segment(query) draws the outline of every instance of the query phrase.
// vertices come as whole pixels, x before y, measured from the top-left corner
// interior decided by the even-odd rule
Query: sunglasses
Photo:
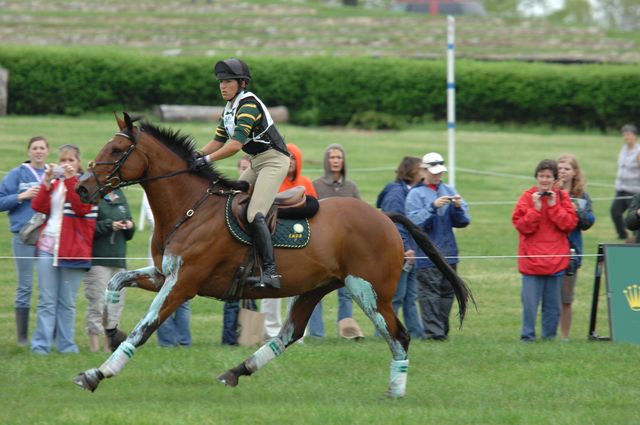
[[[427,165],[432,166],[440,165],[444,165],[444,161],[437,161],[433,162],[427,163]]]

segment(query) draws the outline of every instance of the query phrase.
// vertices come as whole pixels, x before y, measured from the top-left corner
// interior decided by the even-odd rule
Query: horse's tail
[[[461,327],[465,316],[468,301],[471,301],[475,306],[475,301],[466,283],[447,262],[426,233],[403,215],[399,213],[387,212],[386,214],[393,222],[398,223],[405,227],[419,246],[429,258],[446,277],[452,285],[459,307],[459,317]]]

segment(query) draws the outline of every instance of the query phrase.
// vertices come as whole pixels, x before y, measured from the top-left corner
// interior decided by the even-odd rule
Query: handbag
[[[238,330],[238,344],[242,346],[252,346],[262,344],[264,341],[264,320],[265,314],[250,309],[243,306],[238,313],[237,332]]]
[[[30,245],[35,245],[37,241],[39,234],[41,226],[43,225],[47,218],[46,214],[36,212],[25,225],[23,225],[19,232],[19,237],[25,244]]]

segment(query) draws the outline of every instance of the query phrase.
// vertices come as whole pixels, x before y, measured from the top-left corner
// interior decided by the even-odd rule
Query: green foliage
[[[399,116],[369,110],[367,111],[359,112],[353,115],[347,126],[351,128],[356,128],[370,130],[399,130],[405,127],[407,123],[405,119]]]
[[[75,114],[93,111],[148,110],[159,104],[218,104],[222,102],[211,69],[215,59],[191,57],[170,58],[109,51],[105,53],[73,49],[0,48],[0,63],[10,71],[9,90],[9,112],[13,114]],[[310,57],[306,58],[245,58],[252,68],[254,79],[251,88],[269,105],[285,105],[290,109],[293,122],[306,125],[346,125],[358,114],[373,110],[378,114],[374,128],[385,128],[386,115],[403,116],[412,123],[427,115],[438,121],[446,118],[445,64],[441,61],[391,59]],[[545,124],[583,129],[600,129],[617,128],[621,123],[636,120],[640,104],[638,97],[629,95],[640,85],[640,75],[632,65],[596,65],[566,66],[534,63],[506,62],[493,63],[464,60],[457,63],[457,120],[497,123]]]

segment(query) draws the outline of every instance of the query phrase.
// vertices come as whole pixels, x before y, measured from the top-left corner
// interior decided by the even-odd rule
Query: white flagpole
[[[448,143],[448,183],[455,188],[456,167],[455,146],[455,128],[456,124],[455,111],[455,18],[449,14],[447,21],[448,22],[447,31],[447,109]]]

